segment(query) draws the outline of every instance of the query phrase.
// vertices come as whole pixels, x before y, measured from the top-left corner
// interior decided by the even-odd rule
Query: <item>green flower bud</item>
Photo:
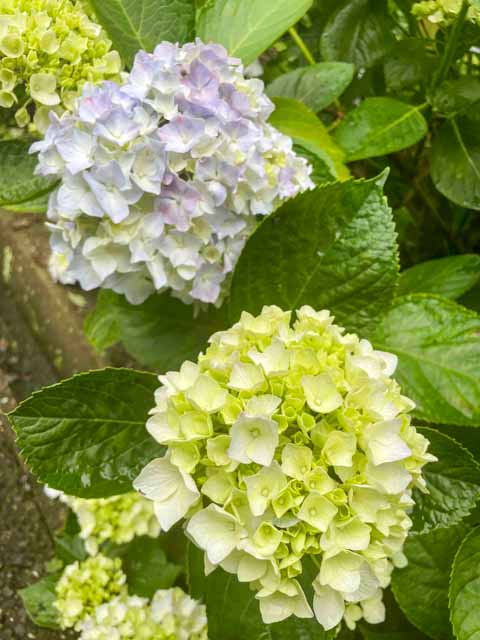
[[[111,559],[99,554],[80,563],[76,561],[65,568],[56,586],[56,597],[55,606],[59,612],[61,625],[64,628],[74,627],[78,630],[82,620],[93,613],[96,607],[120,594],[126,594],[126,577],[122,572],[120,559]]]

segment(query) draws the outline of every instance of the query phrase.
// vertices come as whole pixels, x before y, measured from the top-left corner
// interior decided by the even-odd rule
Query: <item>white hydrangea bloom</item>
[[[62,185],[50,196],[48,212],[52,252],[50,270],[55,279],[66,284],[77,282],[86,290],[102,286],[123,294],[134,304],[142,302],[151,293],[168,289],[185,302],[220,303],[227,278],[259,216],[270,214],[283,200],[312,187],[309,165],[292,151],[292,141],[266,122],[274,107],[264,93],[260,79],[246,79],[240,60],[228,56],[223,46],[196,41],[181,47],[164,41],[150,54],[140,51],[123,85],[107,82],[97,87],[87,84],[73,114],[55,115],[43,141],[34,144],[31,151],[39,153],[38,174],[59,177]]]
[[[372,623],[383,620],[382,589],[388,586],[393,566],[404,566],[403,543],[412,524],[408,514],[413,505],[412,487],[425,488],[421,467],[435,458],[427,452],[428,442],[411,424],[412,401],[402,395],[398,385],[391,377],[397,362],[394,355],[374,350],[370,343],[336,326],[328,311],[316,312],[308,306],[300,309],[292,326],[289,312],[266,306],[258,317],[245,313],[231,329],[212,335],[208,350],[195,363],[185,362],[179,371],[163,375],[147,427],[152,436],[167,447],[167,457],[150,462],[133,485],[156,505],[170,503],[170,519],[160,512],[162,529],[185,517],[187,534],[205,553],[205,568],[208,573],[218,566],[250,583],[258,598],[263,619],[269,624],[291,616],[316,617],[324,629],[332,629],[343,619],[352,628],[361,617]],[[311,556],[320,568],[313,582],[314,601],[308,602],[298,580]]]
[[[151,601],[145,598],[123,594],[112,599],[98,606],[93,613],[84,619],[78,628],[80,632],[80,640],[173,640],[207,640],[207,620],[205,607],[194,600],[179,588],[175,587],[167,590],[158,590],[154,595]]]

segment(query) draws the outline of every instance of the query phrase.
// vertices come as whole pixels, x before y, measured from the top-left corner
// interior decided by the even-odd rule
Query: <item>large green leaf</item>
[[[477,112],[480,102],[480,78],[471,76],[463,76],[453,79],[449,78],[439,85],[429,98],[432,105],[433,109],[448,117],[459,115],[468,115],[473,112]]]
[[[341,325],[364,334],[391,302],[397,277],[397,251],[391,212],[382,193],[383,177],[374,180],[345,182],[318,188],[288,202],[263,222],[249,240],[240,258],[234,273],[227,311],[231,322],[236,321],[244,309],[257,314],[264,304],[276,304],[285,309],[294,309],[307,304],[319,309],[326,308],[332,310]]]
[[[455,300],[460,297],[476,284],[480,279],[480,256],[473,254],[464,254],[431,260],[418,264],[401,273],[397,295],[404,295],[414,293],[431,293]]]
[[[156,294],[140,305],[130,305],[124,297],[108,290],[102,290],[98,296],[96,308],[87,318],[85,325],[86,334],[91,343],[98,349],[102,350],[120,340],[128,352],[142,364],[161,372],[177,368],[187,359],[195,359],[200,351],[206,347],[209,336],[217,330],[225,328],[222,318],[222,312],[214,308],[194,315],[193,307],[185,305],[167,293],[160,295]]]
[[[389,89],[395,91],[421,84],[423,85],[428,83],[434,70],[437,59],[430,51],[431,41],[425,38],[405,38],[395,43],[385,60],[384,65],[384,71],[386,84]]]
[[[459,549],[454,561],[450,584],[449,597],[453,629],[457,640],[478,640],[480,636],[480,527],[477,527],[466,536]]]
[[[128,543],[112,547],[107,550],[108,555],[121,558],[123,571],[126,575],[129,593],[142,597],[151,598],[158,589],[168,589],[174,584],[182,569],[179,565],[169,562],[161,544],[161,539],[144,536],[138,536]]]
[[[423,533],[436,528],[444,528],[457,524],[472,512],[480,495],[480,467],[475,461],[472,455],[460,444],[450,437],[430,428],[421,428],[420,431],[430,442],[429,452],[434,454],[438,458],[437,462],[426,465],[423,474],[427,484],[428,493],[424,493],[418,490],[414,490],[415,508],[412,515],[414,532]]]
[[[35,176],[34,171],[37,164],[37,159],[35,155],[29,155],[29,150],[31,142],[4,140],[0,142],[0,207],[18,206],[25,202],[38,198],[52,190],[56,182],[41,176]]]
[[[431,154],[431,166],[432,178],[437,189],[450,200],[464,207],[480,210],[480,128],[477,122],[465,119],[452,119],[444,122],[434,139]]]
[[[250,590],[248,584],[239,582],[237,577],[218,568],[206,578],[204,574],[202,553],[190,543],[188,551],[188,579],[191,595],[196,598],[202,598],[206,605],[209,624],[208,635],[210,640],[238,640],[239,638],[251,640],[332,640],[335,636],[335,629],[326,633],[315,619],[300,619],[293,616],[283,622],[267,625],[262,621],[257,600],[254,591]],[[313,576],[309,576],[311,584]]]
[[[164,40],[183,43],[193,39],[194,30],[195,8],[195,0],[90,0],[98,20],[106,30],[114,45],[120,54],[125,64],[129,66],[138,50],[152,51],[157,44]]]
[[[346,155],[348,161],[356,160],[385,155],[408,147],[419,141],[426,133],[428,129],[427,124],[418,107],[387,97],[372,97],[364,100],[359,106],[348,113],[346,117],[336,129],[335,139]]]
[[[368,68],[377,63],[385,54],[394,41],[390,27],[391,23],[388,13],[386,0],[343,0],[328,21],[322,34],[320,43],[322,55],[326,60],[351,62],[358,68]]]
[[[247,65],[252,62],[276,40],[302,17],[310,8],[313,0],[277,0],[273,2],[266,0],[247,1],[243,0],[207,0],[198,13],[196,33],[205,42],[213,41],[223,44],[232,56],[239,57]]]
[[[41,627],[56,629],[60,628],[58,611],[54,606],[56,595],[55,587],[61,574],[55,573],[46,576],[35,583],[19,591],[23,604],[29,616],[35,624]]]
[[[392,588],[398,604],[412,624],[435,640],[450,640],[452,636],[448,610],[448,587],[451,568],[458,547],[468,530],[464,524],[445,529],[438,529],[422,535],[410,536],[406,542],[403,550],[408,559],[408,565],[400,570],[395,570],[392,576]]]
[[[293,98],[302,102],[315,112],[319,111],[330,104],[343,93],[353,79],[354,67],[351,63],[337,62],[323,62],[313,65],[299,68],[284,74],[275,79],[267,88],[267,94],[271,97],[282,97]]]
[[[36,392],[8,415],[17,436],[17,443],[25,461],[39,480],[70,495],[92,498],[120,494],[131,490],[131,482],[151,459],[162,455],[164,449],[155,443],[144,428],[148,414],[154,403],[153,394],[158,385],[157,377],[152,374],[125,369],[104,369],[81,374]]]
[[[415,416],[427,421],[441,424],[480,425],[480,316],[449,300],[431,295],[413,294],[398,299],[391,310],[386,314],[377,327],[373,340],[376,347],[397,354],[399,361],[395,375],[402,387],[404,393],[416,402]]]
[[[343,163],[344,155],[332,138],[319,118],[301,102],[290,98],[274,98],[275,110],[270,117],[270,123],[286,135],[292,138],[294,143],[301,146],[321,159],[328,168],[333,180],[338,179],[345,179],[349,178],[349,172]]]

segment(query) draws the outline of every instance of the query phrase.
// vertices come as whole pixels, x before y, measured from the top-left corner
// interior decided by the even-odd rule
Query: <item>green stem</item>
[[[303,40],[294,27],[289,27],[288,31],[291,37],[300,50],[307,61],[311,65],[315,64],[315,60],[313,56]]]
[[[445,78],[451,66],[454,61],[457,48],[469,7],[467,0],[463,0],[462,6],[450,33],[450,35],[446,45],[440,65],[437,71],[434,75],[432,83],[432,88],[434,88],[440,84]]]

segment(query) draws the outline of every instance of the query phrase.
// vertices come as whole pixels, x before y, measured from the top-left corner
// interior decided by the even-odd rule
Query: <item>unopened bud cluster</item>
[[[107,541],[117,544],[130,542],[135,536],[147,535],[151,537],[157,537],[160,529],[153,511],[152,503],[135,492],[130,492],[125,494],[108,498],[94,499],[84,499],[71,496],[61,495],[61,500],[69,506],[77,517],[80,528],[80,537],[84,540],[87,552],[91,555],[95,555],[101,544]]]

